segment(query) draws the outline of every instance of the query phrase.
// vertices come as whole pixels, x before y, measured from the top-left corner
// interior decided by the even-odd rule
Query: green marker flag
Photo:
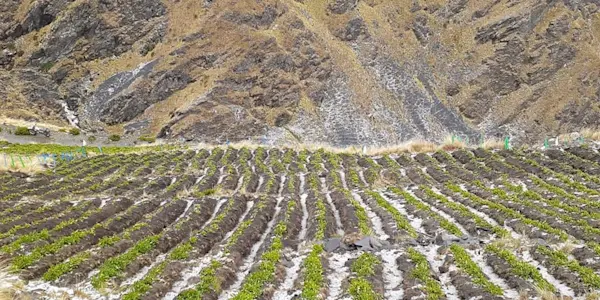
[[[544,148],[547,149],[549,148],[548,138],[545,138],[544,143]]]
[[[10,155],[11,161],[11,165],[13,169],[15,166],[14,158],[12,154]]]
[[[509,137],[505,137],[504,146],[505,149],[508,150],[510,149],[509,141]]]
[[[23,160],[21,156],[19,154],[19,158],[21,163],[23,167],[24,169],[25,167],[25,165]]]
[[[455,140],[455,136],[453,133],[452,138],[452,144],[453,144]]]
[[[100,152],[100,154],[103,154],[103,151],[101,147],[99,145],[98,148]]]

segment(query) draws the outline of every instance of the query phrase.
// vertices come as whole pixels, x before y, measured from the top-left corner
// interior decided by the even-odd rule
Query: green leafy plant
[[[483,219],[476,214],[472,212],[465,206],[459,203],[449,201],[446,197],[440,194],[436,193],[425,185],[421,185],[420,189],[424,191],[426,195],[439,201],[444,205],[452,209],[458,213],[473,220],[477,225],[483,228],[486,228],[492,231],[500,237],[504,237],[509,236],[509,232],[505,229],[498,226],[494,226]]]
[[[414,206],[418,209],[427,212],[429,216],[435,219],[439,222],[441,227],[448,231],[448,232],[457,236],[462,236],[463,234],[461,230],[453,223],[431,210],[431,208],[420,201],[409,193],[401,189],[394,187],[387,188],[394,193],[403,197],[409,204]]]
[[[83,252],[72,257],[66,261],[53,266],[44,274],[42,278],[46,281],[53,281],[57,279],[62,275],[68,272],[74,270],[78,266],[84,261],[90,257],[90,252]]]
[[[383,208],[391,214],[393,218],[396,223],[397,228],[405,230],[411,237],[416,238],[417,236],[416,230],[411,226],[409,220],[403,216],[400,212],[381,196],[380,194],[373,191],[367,191],[366,193],[371,197],[376,200],[377,204]]]
[[[160,237],[160,235],[155,235],[146,238],[136,243],[134,247],[123,254],[109,259],[99,269],[99,273],[92,277],[91,283],[96,289],[102,288],[107,281],[111,278],[120,275],[125,268],[129,264],[140,255],[150,252],[154,248]]]
[[[319,299],[321,288],[324,284],[323,279],[323,274],[324,270],[322,265],[320,256],[323,251],[322,245],[314,245],[311,252],[306,259],[304,265],[305,276],[304,280],[304,284],[302,290],[302,299],[314,300]]]
[[[516,256],[506,249],[501,249],[499,246],[492,244],[489,245],[484,249],[489,252],[493,253],[507,262],[511,267],[512,273],[526,280],[532,280],[535,285],[540,288],[549,291],[554,292],[556,291],[555,287],[543,278],[538,269],[527,263],[518,259]]]
[[[594,270],[587,267],[582,266],[575,260],[570,260],[567,254],[561,251],[556,251],[544,246],[538,246],[536,250],[550,258],[550,262],[555,265],[568,268],[570,270],[577,273],[585,285],[593,289],[600,289],[600,276],[595,273]]]
[[[76,136],[80,135],[81,132],[79,128],[71,128],[69,131],[70,134],[74,136]]]
[[[471,258],[467,252],[464,248],[457,244],[453,244],[449,247],[454,256],[457,266],[468,274],[473,282],[474,283],[482,287],[486,290],[493,295],[503,295],[503,290],[498,286],[489,281],[477,264],[473,262]]]
[[[444,296],[440,283],[432,277],[429,264],[426,257],[413,248],[409,248],[407,253],[415,265],[415,268],[411,271],[410,276],[418,279],[426,285],[422,288],[427,294],[427,300],[433,300],[442,299]]]
[[[113,134],[108,137],[109,141],[116,142],[120,141],[121,140],[121,136],[116,134]]]
[[[150,143],[154,143],[156,141],[156,137],[155,137],[148,135],[143,135],[138,138],[139,141]]]
[[[26,136],[31,135],[29,129],[26,127],[17,127],[14,133],[15,135],[22,136]]]

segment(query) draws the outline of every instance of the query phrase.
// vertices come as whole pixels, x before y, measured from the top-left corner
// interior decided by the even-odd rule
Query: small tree
[[[89,142],[95,142],[96,141],[96,137],[94,136],[89,136],[88,139]]]
[[[109,140],[115,142],[120,141],[121,137],[119,136],[121,135],[113,134],[109,136]]]

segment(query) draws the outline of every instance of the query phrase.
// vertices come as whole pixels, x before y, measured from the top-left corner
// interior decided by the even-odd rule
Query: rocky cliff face
[[[216,143],[266,136],[270,140],[282,142],[295,140],[326,142],[338,145],[395,143],[413,138],[438,140],[453,132],[471,137],[511,135],[528,142],[553,133],[600,125],[600,1],[596,0],[486,0],[482,1],[284,0],[8,0],[0,2],[0,94],[3,116],[64,124],[70,122],[88,130],[121,131]]]

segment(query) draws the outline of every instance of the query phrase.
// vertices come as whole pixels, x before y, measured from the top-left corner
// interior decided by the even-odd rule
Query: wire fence
[[[69,152],[51,153],[43,153],[36,155],[29,155],[9,153],[2,153],[2,160],[3,166],[7,169],[16,169],[41,166],[46,167],[54,167],[61,163],[67,162],[88,157],[88,150],[85,146]],[[103,151],[102,147],[97,147],[99,153],[103,155]]]

